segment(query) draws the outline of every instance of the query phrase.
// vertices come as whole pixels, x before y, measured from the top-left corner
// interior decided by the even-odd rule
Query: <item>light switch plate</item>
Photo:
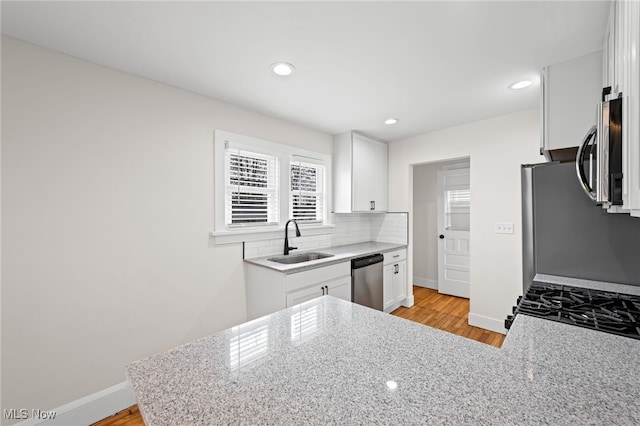
[[[495,226],[495,233],[500,234],[513,234],[514,232],[513,223],[496,223]]]

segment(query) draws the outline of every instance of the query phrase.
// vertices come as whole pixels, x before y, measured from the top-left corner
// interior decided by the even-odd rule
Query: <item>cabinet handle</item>
[[[393,258],[397,258],[401,256],[400,255],[394,255]]]
[[[321,287],[322,291],[322,295],[325,295],[325,287],[323,287],[325,286]]]
[[[326,295],[330,294],[329,293],[329,289],[328,286],[326,286],[324,287],[326,291]]]
[[[374,210],[375,206],[374,208],[374,201],[370,201],[370,210]]]
[[[399,264],[395,264],[394,267],[394,274],[398,274],[399,272]]]
[[[373,205],[373,209],[371,210],[375,210],[376,206],[375,208],[375,201],[372,201]]]

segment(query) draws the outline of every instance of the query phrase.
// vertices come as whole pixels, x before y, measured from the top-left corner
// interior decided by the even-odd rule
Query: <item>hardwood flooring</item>
[[[400,307],[391,314],[407,319],[462,336],[497,347],[501,346],[504,340],[504,335],[468,325],[469,299],[439,294],[436,290],[413,286],[415,305],[410,308]],[[137,406],[134,406],[92,425],[93,426],[145,426]]]
[[[144,422],[137,406],[135,405],[114,415],[93,424],[90,426],[145,426]]]
[[[414,306],[410,308],[400,307],[391,314],[420,323],[497,347],[501,347],[505,337],[504,335],[468,325],[469,299],[440,294],[435,290],[414,286]]]

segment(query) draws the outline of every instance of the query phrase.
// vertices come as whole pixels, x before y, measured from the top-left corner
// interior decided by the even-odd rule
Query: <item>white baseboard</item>
[[[438,281],[429,279],[413,277],[413,285],[415,285],[421,287],[428,288],[436,290],[438,289]]]
[[[56,413],[48,419],[38,418],[31,418],[17,424],[17,426],[31,426],[40,425],[53,426],[88,425],[108,417],[137,403],[127,381],[126,381],[95,393],[84,397],[59,407],[52,410],[46,410],[47,413]]]
[[[414,304],[414,296],[412,293],[411,295],[404,299],[401,305],[408,308],[412,307]]]
[[[506,330],[504,327],[504,320],[499,320],[472,313],[469,313],[468,320],[469,325],[478,327],[495,332],[506,335]]]

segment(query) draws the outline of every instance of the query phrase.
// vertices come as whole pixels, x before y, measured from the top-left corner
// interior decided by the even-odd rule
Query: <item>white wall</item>
[[[329,154],[333,143],[330,135],[265,116],[149,80],[119,72],[12,39],[2,37],[2,408],[51,409],[125,380],[124,365],[134,360],[245,321],[246,316],[241,243],[215,247],[208,234],[213,228],[213,133],[216,128]]]
[[[413,165],[457,158],[470,157],[472,206],[471,215],[471,293],[470,323],[498,331],[503,330],[502,323],[521,290],[521,229],[520,164],[542,162],[544,158],[539,155],[539,111],[535,109],[484,120],[392,142],[389,145],[389,187],[397,190],[389,191],[390,209],[400,211],[409,210],[410,235],[414,235],[413,230],[417,218],[413,211]],[[514,222],[514,235],[494,234],[495,222]],[[413,240],[409,248],[408,277],[414,277]]]

